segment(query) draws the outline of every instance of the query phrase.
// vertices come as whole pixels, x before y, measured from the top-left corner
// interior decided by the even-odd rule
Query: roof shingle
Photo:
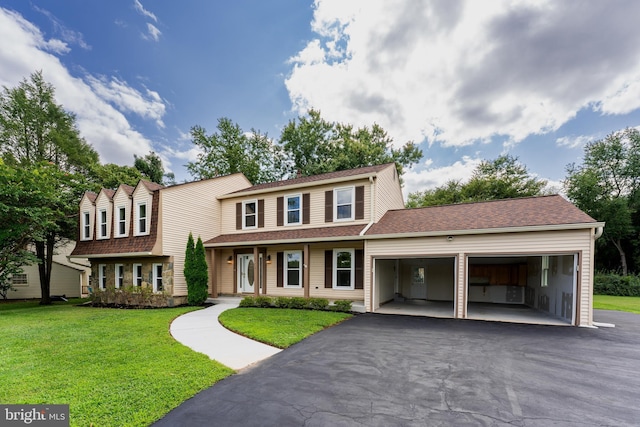
[[[212,246],[230,244],[247,244],[256,242],[289,241],[305,241],[321,239],[342,238],[358,236],[366,225],[358,224],[359,225],[338,226],[314,228],[290,229],[284,230],[242,233],[228,234],[218,236],[205,242],[205,246]]]

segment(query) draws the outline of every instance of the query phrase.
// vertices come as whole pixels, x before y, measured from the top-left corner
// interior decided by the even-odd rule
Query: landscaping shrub
[[[630,275],[624,276],[613,273],[596,273],[594,277],[594,294],[601,295],[624,296],[640,296],[640,277],[635,275]]]
[[[272,300],[270,297],[264,296],[259,296],[255,298],[254,299],[254,304],[255,307],[268,308],[272,306]]]
[[[336,311],[341,312],[350,312],[352,308],[352,301],[348,300],[336,300],[334,303],[333,309]]]
[[[313,310],[326,310],[328,306],[329,302],[327,299],[321,298],[309,298],[307,302],[307,308]]]
[[[242,299],[239,304],[239,307],[256,307],[256,302],[254,297],[248,296]]]
[[[290,298],[286,297],[276,297],[273,302],[274,306],[277,308],[289,308],[289,302]]]
[[[90,301],[92,306],[109,307],[149,308],[152,307],[169,307],[174,305],[172,296],[165,292],[159,293],[154,293],[151,287],[138,287],[128,286],[117,290],[114,286],[109,286],[105,289],[94,289],[89,296]]]
[[[307,305],[307,299],[302,297],[291,297],[289,301],[289,308],[296,309],[305,309]]]

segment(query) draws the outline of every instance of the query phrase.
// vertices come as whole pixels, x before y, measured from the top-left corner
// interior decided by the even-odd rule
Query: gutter
[[[602,236],[603,232],[603,226],[600,226],[596,228],[594,236],[594,240],[596,240],[600,238]]]

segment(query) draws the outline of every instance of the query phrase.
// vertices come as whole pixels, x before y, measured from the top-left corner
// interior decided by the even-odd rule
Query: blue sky
[[[159,153],[178,181],[191,179],[184,165],[198,154],[189,137],[189,128],[198,124],[213,133],[219,117],[228,117],[248,132],[252,127],[277,139],[286,123],[313,106],[327,119],[363,126],[378,122],[400,145],[410,140],[420,143],[425,155],[421,163],[405,174],[405,192],[434,187],[452,179],[466,179],[480,161],[508,153],[518,157],[531,172],[557,186],[564,177],[566,164],[580,162],[584,144],[626,127],[640,127],[640,30],[635,19],[640,15],[640,3],[635,0],[549,1],[395,1],[287,0],[222,2],[204,1],[113,0],[108,2],[23,0],[0,0],[0,85],[12,87],[35,70],[42,70],[46,80],[56,86],[58,102],[76,115],[81,135],[99,151],[102,161],[132,165],[134,154]]]

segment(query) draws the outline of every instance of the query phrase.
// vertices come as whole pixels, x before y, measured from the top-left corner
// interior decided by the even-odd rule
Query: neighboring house
[[[393,163],[251,186],[242,174],[162,188],[141,181],[135,189],[122,186],[115,193],[104,190],[98,195],[89,193],[81,200],[81,238],[74,254],[90,258],[101,287],[149,283],[156,290],[164,289],[177,297],[187,295],[182,270],[188,231],[204,239],[210,270],[210,294],[242,294],[313,297],[353,300],[368,312],[378,311],[386,302],[411,300],[442,304],[448,317],[469,318],[469,307],[485,304],[488,308],[509,305],[533,308],[575,325],[592,325],[593,244],[604,224],[595,221],[559,195],[405,210],[400,181]],[[120,222],[130,235],[118,237],[112,230]],[[148,229],[149,236],[140,235],[140,227]],[[96,220],[101,232],[92,230]],[[139,222],[149,216],[150,224]]]
[[[78,259],[76,258],[72,260],[68,258],[75,246],[75,241],[68,241],[66,244],[56,247],[52,262],[50,289],[50,295],[55,296],[80,297],[82,293],[82,289],[86,289],[89,284],[89,280],[91,272],[90,264],[87,259]],[[38,264],[33,264],[23,267],[23,273],[13,275],[11,279],[14,291],[10,289],[7,294],[7,299],[24,299],[41,298],[41,291]]]

